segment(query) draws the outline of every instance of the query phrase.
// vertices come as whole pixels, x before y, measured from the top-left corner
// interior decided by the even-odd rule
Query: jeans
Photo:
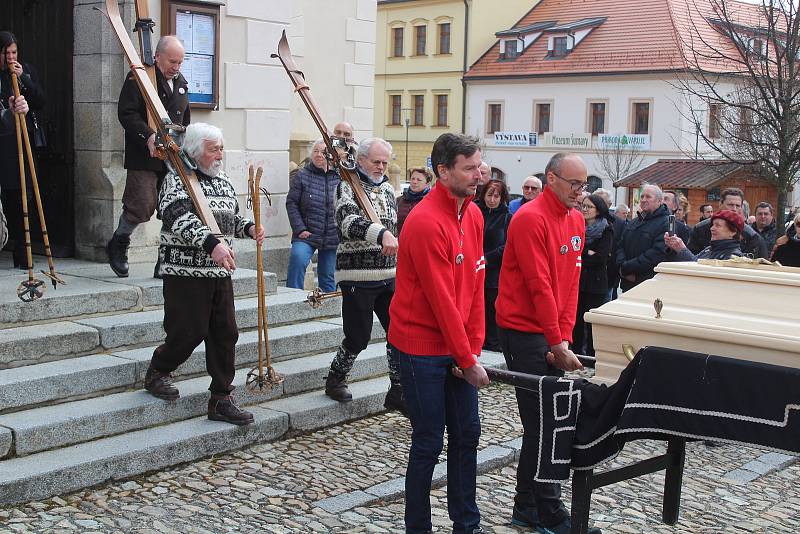
[[[533,507],[537,509],[541,522],[545,526],[554,526],[570,516],[561,502],[561,491],[560,484],[534,481],[539,449],[539,397],[537,393],[518,387],[516,394],[519,412],[524,431],[520,458],[518,463],[515,504],[521,508]],[[499,327],[499,335],[508,369],[512,371],[538,375],[563,376],[564,372],[546,362],[546,355],[550,348],[542,334],[523,332]]]
[[[454,377],[449,370],[455,359],[448,356],[415,356],[398,351],[401,384],[405,395],[412,427],[411,445],[406,476],[405,526],[407,534],[425,533],[432,530],[430,499],[432,475],[442,449],[445,427],[448,434],[447,465],[447,488],[448,510],[455,534],[470,533],[480,525],[480,515],[476,501],[476,475],[477,449],[480,432],[477,389],[464,380]]]
[[[303,241],[293,241],[291,250],[287,276],[287,287],[292,288],[303,289],[306,269],[314,253],[317,249],[311,245]],[[334,292],[336,287],[334,275],[336,259],[336,249],[318,249],[318,284],[321,290],[325,292]]]

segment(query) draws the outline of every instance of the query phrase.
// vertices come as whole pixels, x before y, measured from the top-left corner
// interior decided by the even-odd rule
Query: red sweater
[[[563,340],[572,341],[572,332],[575,322],[585,229],[584,219],[577,210],[567,208],[548,187],[533,201],[522,206],[513,216],[510,225],[500,274],[499,291],[496,303],[496,322],[501,327],[524,332],[543,333],[549,345],[556,345]]]
[[[436,356],[452,355],[459,367],[467,368],[476,364],[484,339],[484,304],[483,293],[485,270],[485,261],[483,257],[483,218],[479,208],[465,198],[459,219],[458,202],[443,186],[437,185],[410,213],[403,226],[396,273],[396,286],[390,309],[389,342],[402,352],[415,355]]]

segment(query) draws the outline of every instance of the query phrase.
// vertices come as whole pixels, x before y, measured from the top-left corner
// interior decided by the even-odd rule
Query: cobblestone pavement
[[[0,532],[216,533],[231,532],[299,533],[312,532],[402,532],[403,501],[399,500],[354,508],[335,515],[313,505],[319,500],[365,488],[403,476],[408,450],[409,423],[402,417],[392,412],[273,443],[262,444],[156,473],[26,505],[0,508]],[[796,461],[743,483],[724,477],[768,451],[728,445],[712,448],[696,442],[688,445],[680,522],[675,528],[659,523],[663,475],[650,475],[595,491],[590,519],[607,533],[701,533],[705,534],[751,532],[777,534],[800,533],[800,466]],[[511,534],[522,532],[508,525],[514,491],[515,465],[507,465],[478,477],[479,504],[488,532]],[[503,443],[522,435],[512,389],[494,385],[480,392],[483,432],[480,447]],[[621,464],[665,452],[661,442],[640,441],[629,445],[613,464]],[[444,488],[433,491],[434,532],[450,532]],[[569,489],[566,485],[564,499],[569,503]]]

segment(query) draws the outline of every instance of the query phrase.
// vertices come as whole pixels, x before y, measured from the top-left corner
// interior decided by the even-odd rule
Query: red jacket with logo
[[[464,200],[460,214],[457,201],[444,186],[437,185],[410,213],[402,227],[396,274],[396,286],[390,309],[389,343],[403,352],[414,355],[439,356],[452,355],[460,368],[468,368],[476,364],[484,339],[484,289],[485,261],[483,257],[483,218],[479,209],[469,198]]]
[[[575,322],[581,266],[581,255],[584,243],[585,225],[583,217],[576,209],[567,209],[550,188],[545,188],[542,194],[534,200],[523,205],[513,216],[509,228],[500,275],[499,290],[496,302],[496,322],[501,327],[524,332],[543,333],[549,345],[556,345],[563,340],[572,341],[572,332]]]

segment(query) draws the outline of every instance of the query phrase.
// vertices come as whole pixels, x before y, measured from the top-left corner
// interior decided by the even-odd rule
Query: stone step
[[[51,323],[8,328],[0,330],[0,367],[15,367],[66,358],[77,355],[146,344],[160,343],[164,338],[163,323],[163,309],[130,312]],[[307,294],[301,290],[280,288],[277,292],[266,296],[267,316],[269,325],[279,325],[337,315],[340,309],[340,298],[328,299],[315,309],[305,302]],[[247,297],[235,300],[237,323],[241,330],[256,328],[258,308],[257,297]]]
[[[203,376],[175,382],[182,396],[177,401],[168,402],[155,398],[142,389],[27,410],[0,416],[0,426],[11,430],[13,434],[12,450],[20,456],[174,422],[202,415],[207,409],[209,377]],[[237,402],[247,406],[286,396],[314,390],[322,390],[334,352],[329,352],[273,364],[275,369],[285,380],[275,388],[252,392],[244,386],[249,368],[239,369],[234,380]],[[386,373],[387,368],[385,343],[377,343],[370,346],[358,356],[350,376],[353,381]],[[384,386],[388,390],[388,379]]]
[[[155,346],[119,351],[108,354],[96,354],[8,369],[0,370],[0,412],[48,403],[96,396],[102,394],[141,386]],[[279,326],[271,326],[268,331],[271,353],[274,362],[284,361],[301,356],[332,350],[340,344],[342,337],[341,319],[335,317]],[[258,359],[258,331],[249,331],[240,333],[236,348],[237,367],[250,369]],[[174,376],[183,377],[205,374],[205,346],[201,344],[187,361],[175,371]],[[383,339],[386,335],[374,317],[373,330],[373,339]]]
[[[163,305],[162,281],[152,278],[153,264],[132,264],[130,278],[117,278],[107,265],[68,259],[57,264],[57,270],[66,284],[54,289],[49,283],[45,284],[43,297],[28,304],[19,300],[16,293],[17,287],[28,276],[22,271],[3,271],[0,275],[0,327],[17,326],[24,323],[38,323],[81,316],[141,311],[149,307]],[[234,293],[237,297],[256,294],[256,270],[239,268],[233,274]],[[272,273],[264,273],[266,293],[275,293],[277,286],[277,277]],[[47,281],[46,277],[38,273],[37,278]]]
[[[45,498],[95,485],[110,480],[121,479],[258,443],[277,439],[296,431],[308,431],[364,417],[381,411],[387,384],[385,376],[352,383],[353,402],[339,403],[327,398],[321,390],[259,404],[249,408],[256,418],[253,425],[239,427],[225,423],[210,421],[204,416],[21,457],[0,461],[0,504],[10,504]]]
[[[147,343],[161,342],[164,338],[163,324],[163,309],[152,310],[120,315],[115,315],[76,320],[78,324],[94,328],[99,332],[101,346],[110,349]],[[306,302],[307,291],[280,287],[276,293],[266,297],[267,317],[267,325],[278,325],[340,314],[341,298],[326,299],[319,308],[314,308]],[[256,328],[258,320],[258,297],[250,297],[235,300],[237,326],[242,330]]]

